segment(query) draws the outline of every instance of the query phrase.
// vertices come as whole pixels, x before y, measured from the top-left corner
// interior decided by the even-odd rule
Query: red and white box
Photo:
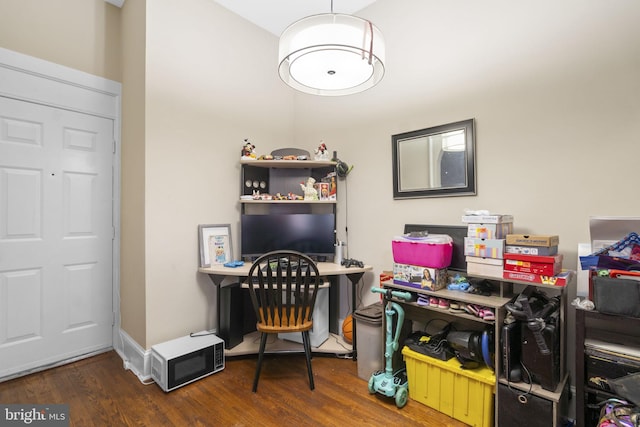
[[[570,282],[572,277],[573,277],[574,271],[564,271],[554,276],[538,275],[539,274],[517,272],[513,271],[504,270],[503,275],[504,279],[520,281],[562,287],[566,286]]]
[[[553,276],[561,272],[563,256],[560,254],[553,256],[541,256],[504,253],[504,269],[510,271],[526,273],[530,273],[549,276]]]
[[[404,236],[395,237],[392,242],[393,259],[395,263],[436,268],[447,268],[451,263],[453,247],[453,241],[451,237],[447,235],[431,234],[426,236],[417,238]]]

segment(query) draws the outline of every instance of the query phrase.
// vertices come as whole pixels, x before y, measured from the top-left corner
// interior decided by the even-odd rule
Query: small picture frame
[[[198,225],[199,237],[200,261],[200,267],[209,267],[213,265],[219,265],[233,260],[233,253],[230,224],[210,224],[202,225]]]

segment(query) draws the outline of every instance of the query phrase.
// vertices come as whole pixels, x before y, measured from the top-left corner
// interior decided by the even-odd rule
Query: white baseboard
[[[131,370],[139,379],[142,383],[146,383],[151,380],[151,350],[145,350],[123,330],[119,330],[122,346],[121,350],[115,349],[123,360],[125,370]]]

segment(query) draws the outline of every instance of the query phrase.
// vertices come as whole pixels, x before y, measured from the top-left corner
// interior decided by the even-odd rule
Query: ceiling
[[[253,23],[279,37],[286,27],[304,17],[312,15],[331,12],[333,2],[333,13],[355,14],[360,10],[375,2],[374,0],[261,0],[213,0],[217,3]]]

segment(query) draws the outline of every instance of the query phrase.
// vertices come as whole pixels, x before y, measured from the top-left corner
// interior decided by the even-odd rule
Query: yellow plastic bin
[[[405,346],[402,351],[406,365],[410,398],[437,410],[451,417],[475,427],[493,427],[494,409],[495,377],[494,371],[486,367],[472,370],[460,368],[460,364],[454,357],[448,361],[442,361],[416,352]]]

